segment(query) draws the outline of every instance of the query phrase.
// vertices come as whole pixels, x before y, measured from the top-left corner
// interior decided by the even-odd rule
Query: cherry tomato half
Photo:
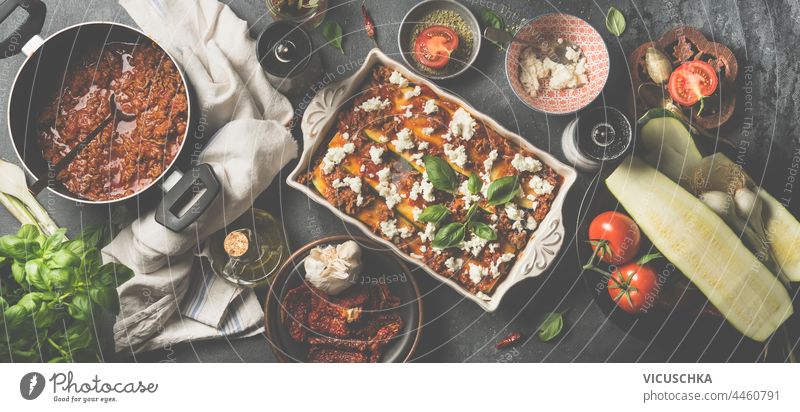
[[[718,77],[715,70],[707,63],[699,60],[684,63],[672,72],[668,85],[668,90],[671,97],[675,102],[685,107],[691,106],[698,102],[701,98],[712,95],[716,90],[718,83]]]
[[[634,314],[647,312],[648,306],[648,301],[652,303],[657,297],[657,284],[656,273],[649,264],[641,265],[637,263],[631,263],[621,267],[613,272],[609,278],[607,286],[609,295],[623,311]]]
[[[414,49],[414,54],[416,58],[421,64],[434,69],[440,69],[446,66],[449,62],[451,53],[458,48],[459,42],[459,38],[456,32],[450,28],[445,26],[438,25],[426,28],[419,34],[415,40]]]
[[[641,233],[637,224],[629,217],[623,213],[612,211],[607,211],[596,216],[589,226],[589,239],[596,254],[602,261],[609,264],[620,265],[631,261],[638,252],[640,247]]]

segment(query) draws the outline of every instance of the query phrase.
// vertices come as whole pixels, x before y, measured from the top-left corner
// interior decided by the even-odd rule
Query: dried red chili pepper
[[[370,38],[377,43],[375,36],[376,36],[376,28],[374,23],[365,5],[365,2],[362,2],[361,9],[365,30],[369,38]]]
[[[496,344],[496,348],[499,349],[505,348],[515,344],[522,338],[522,334],[518,332],[515,332],[510,335],[502,339]]]

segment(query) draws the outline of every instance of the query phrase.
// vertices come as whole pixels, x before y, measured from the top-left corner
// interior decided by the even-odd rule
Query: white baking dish
[[[561,247],[564,239],[564,229],[562,211],[564,201],[577,176],[574,169],[562,163],[548,153],[537,148],[520,136],[506,129],[491,118],[479,112],[462,100],[444,91],[431,82],[417,75],[398,62],[389,58],[378,49],[372,49],[360,69],[352,76],[340,82],[329,85],[318,93],[306,109],[302,122],[304,148],[298,164],[286,179],[288,185],[304,193],[318,203],[325,206],[337,216],[359,228],[368,236],[385,245],[407,261],[419,266],[435,278],[451,287],[489,312],[496,310],[505,293],[515,284],[526,278],[537,276],[544,272],[554,259]],[[376,64],[383,64],[400,72],[412,82],[427,85],[440,96],[457,103],[470,112],[474,118],[483,122],[501,135],[533,153],[545,164],[549,166],[564,179],[552,204],[551,209],[532,236],[523,252],[519,256],[509,274],[498,286],[490,300],[483,300],[464,289],[456,282],[438,274],[421,262],[408,256],[392,243],[376,235],[365,225],[356,219],[338,210],[312,188],[299,182],[298,178],[310,169],[310,163],[315,152],[327,139],[331,127],[335,126],[339,107],[358,91]]]

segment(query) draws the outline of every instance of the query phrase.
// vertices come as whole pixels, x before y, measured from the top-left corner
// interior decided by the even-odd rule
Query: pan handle
[[[165,195],[162,202],[155,211],[155,221],[174,232],[180,232],[196,221],[211,205],[219,193],[221,186],[211,166],[207,164],[200,164],[193,167],[172,184],[173,175],[169,176],[164,184]],[[189,203],[195,195],[205,190],[194,203]]]
[[[23,8],[28,15],[25,21],[10,34],[7,38],[0,41],[0,58],[6,58],[11,57],[19,53],[27,43],[41,32],[44,23],[46,12],[46,5],[40,0],[5,0],[0,5],[0,23],[4,22],[18,7]]]

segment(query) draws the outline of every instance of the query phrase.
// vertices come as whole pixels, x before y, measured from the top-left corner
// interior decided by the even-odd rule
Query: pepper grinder
[[[314,51],[310,36],[298,25],[290,21],[282,20],[271,24],[259,35],[256,45],[258,59],[270,83],[281,93],[295,95],[307,92],[313,84],[322,77],[322,66],[320,58]]]

